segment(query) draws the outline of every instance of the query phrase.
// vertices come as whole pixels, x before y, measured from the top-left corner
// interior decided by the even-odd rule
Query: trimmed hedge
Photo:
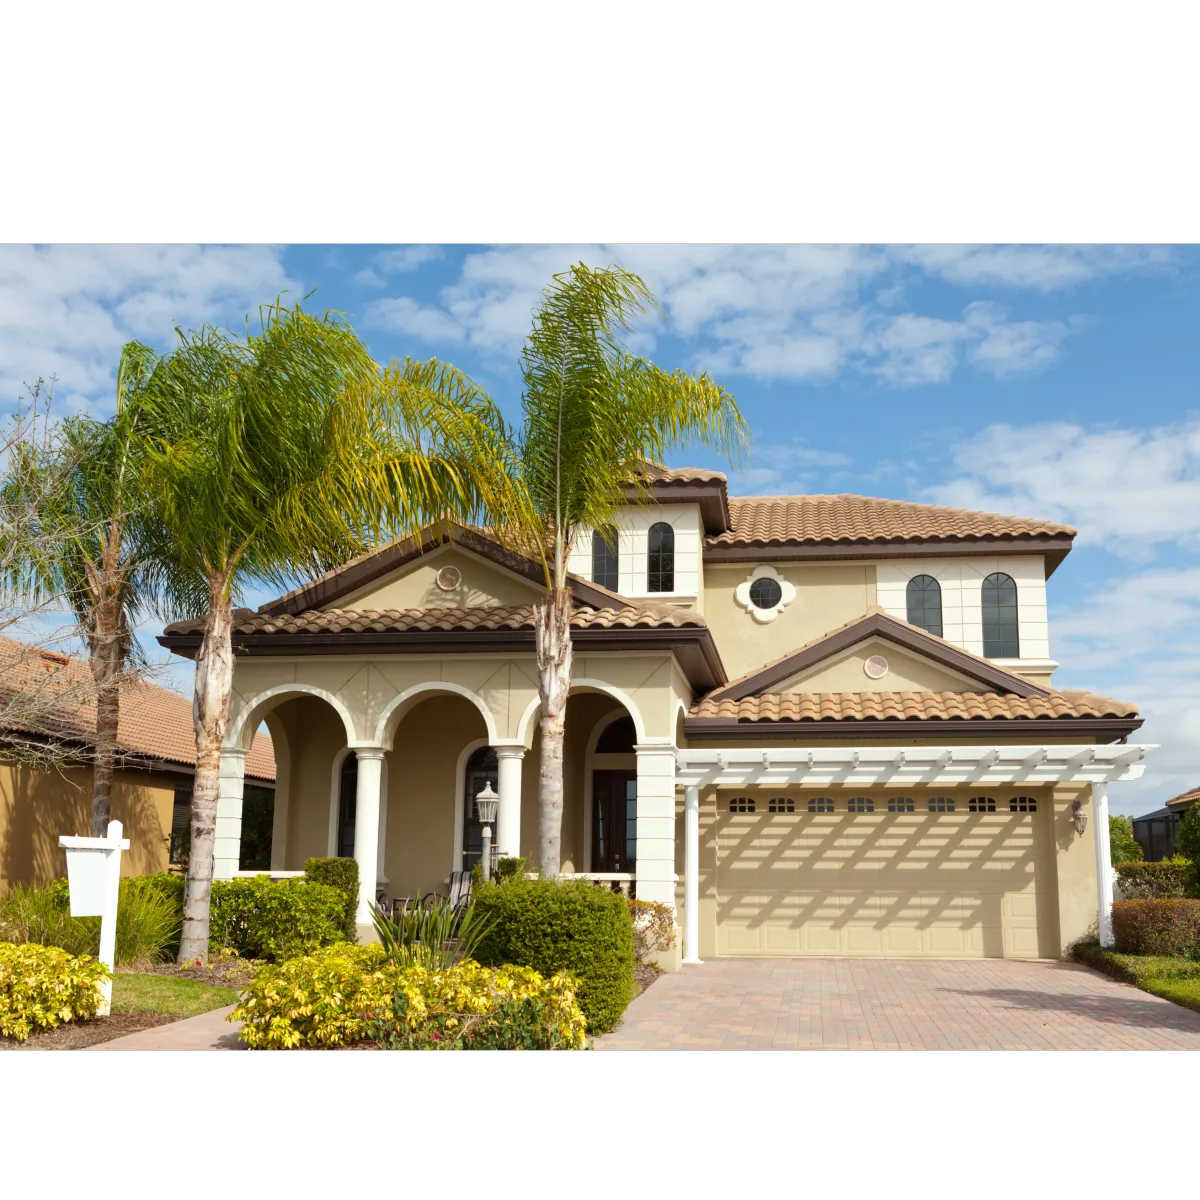
[[[357,940],[356,918],[359,886],[359,873],[357,861],[349,857],[332,857],[318,858],[314,857],[305,860],[304,869],[306,879],[338,888],[345,895],[345,911],[343,921],[343,932],[347,941],[353,942]]]
[[[23,1042],[37,1029],[51,1030],[61,1024],[95,1015],[101,1000],[98,984],[109,977],[108,967],[87,955],[74,956],[59,947],[36,944],[0,943],[0,1034]]]
[[[1097,941],[1090,940],[1078,943],[1072,949],[1072,956],[1075,960],[1092,967],[1120,981],[1140,986],[1155,980],[1200,979],[1200,961],[1164,955],[1139,955],[1125,954],[1101,947]]]
[[[1123,900],[1113,903],[1112,916],[1115,950],[1127,954],[1165,955],[1200,959],[1200,899],[1152,898]]]
[[[517,876],[499,884],[481,887],[473,899],[480,918],[493,918],[494,924],[478,948],[477,959],[485,965],[514,964],[529,967],[546,977],[568,972],[580,980],[578,1000],[592,1034],[604,1033],[617,1023],[632,997],[634,957],[633,931],[626,897],[582,880],[527,879]]]
[[[380,946],[339,945],[286,963],[260,968],[229,1019],[244,1021],[240,1036],[251,1048],[284,1049],[302,1046],[336,1046],[367,1039],[380,1041],[387,1049],[576,1049],[584,1046],[586,1022],[575,998],[574,982],[565,973],[548,980],[527,968],[505,967],[494,971],[467,961],[441,972],[390,962]]]
[[[1179,898],[1197,895],[1197,873],[1194,864],[1182,858],[1157,862],[1126,862],[1115,867],[1123,898],[1135,899],[1152,898]]]
[[[280,961],[308,954],[322,947],[342,940],[345,911],[345,893],[338,888],[297,877],[275,882],[265,875],[250,878],[213,882],[209,944],[235,950],[241,957],[259,960]]]

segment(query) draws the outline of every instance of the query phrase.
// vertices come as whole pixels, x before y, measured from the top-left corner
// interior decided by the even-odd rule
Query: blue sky
[[[1139,703],[1148,720],[1139,740],[1163,743],[1142,781],[1113,788],[1115,808],[1143,812],[1200,780],[1200,405],[1195,386],[1200,365],[1200,252],[1190,248],[1131,247],[583,246],[82,246],[0,247],[0,397],[15,402],[25,382],[54,373],[63,406],[110,412],[114,366],[121,343],[134,336],[166,348],[174,324],[231,323],[282,289],[295,298],[319,286],[310,304],[349,313],[378,358],[437,355],[470,373],[515,419],[520,411],[517,355],[541,286],[572,261],[616,262],[640,273],[660,298],[663,311],[637,331],[632,344],[664,366],[712,370],[736,397],[756,437],[752,461],[730,480],[734,493],[853,492],[956,504],[1068,521],[1081,529],[1076,548],[1050,581],[1051,645],[1059,687],[1085,687]],[[699,451],[678,455],[675,464],[722,465]],[[187,691],[190,677],[176,666],[166,678]]]

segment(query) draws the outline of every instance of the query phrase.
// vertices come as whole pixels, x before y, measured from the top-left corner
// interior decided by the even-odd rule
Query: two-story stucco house
[[[661,470],[649,505],[631,501],[613,528],[582,538],[571,556],[575,655],[565,754],[564,871],[626,882],[642,897],[676,905],[685,961],[716,955],[1053,956],[1108,914],[1106,782],[1139,775],[1145,748],[1125,744],[1141,723],[1134,705],[1054,687],[1046,601],[1047,580],[1069,551],[1075,531],[1061,524],[860,496],[729,497],[724,475],[702,470]],[[264,720],[276,746],[277,784],[272,869],[298,871],[307,855],[353,854],[363,877],[359,919],[366,925],[374,897],[443,890],[448,874],[478,859],[482,839],[472,799],[488,780],[500,794],[499,850],[537,858],[538,729],[532,607],[543,595],[540,569],[476,531],[454,528],[447,537],[393,543],[235,620],[235,689],[217,825],[217,876],[237,870],[243,764],[251,739]],[[169,627],[162,644],[192,654],[199,634],[187,623]]]

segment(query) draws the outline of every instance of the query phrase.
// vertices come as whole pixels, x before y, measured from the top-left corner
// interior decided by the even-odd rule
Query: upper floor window
[[[619,557],[617,531],[611,526],[593,531],[592,544],[592,581],[613,591],[619,590]]]
[[[982,621],[984,656],[990,658],[1020,658],[1018,627],[1017,592],[1015,581],[1009,575],[1002,573],[993,573],[984,580],[981,589]]]
[[[647,590],[652,593],[666,593],[674,591],[674,529],[669,523],[659,522],[650,527],[648,538],[648,567]]]
[[[906,595],[907,605],[907,619],[909,623],[939,637],[943,635],[941,587],[937,580],[930,576],[922,574],[914,577],[908,582]]]

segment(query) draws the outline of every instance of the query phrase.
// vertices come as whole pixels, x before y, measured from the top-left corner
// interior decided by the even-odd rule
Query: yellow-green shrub
[[[508,967],[490,970],[468,961],[441,972],[389,963],[381,947],[344,944],[259,970],[229,1019],[244,1021],[240,1037],[253,1048],[291,1048],[299,1046],[337,1046],[369,1038],[397,1048],[582,1048],[586,1024],[576,999],[574,980],[563,974],[547,980],[528,968]]]
[[[60,1024],[95,1015],[101,1000],[98,984],[110,976],[107,967],[87,955],[73,956],[58,947],[30,943],[24,944],[0,943],[0,1034],[23,1041],[36,1029],[52,1029]]]

